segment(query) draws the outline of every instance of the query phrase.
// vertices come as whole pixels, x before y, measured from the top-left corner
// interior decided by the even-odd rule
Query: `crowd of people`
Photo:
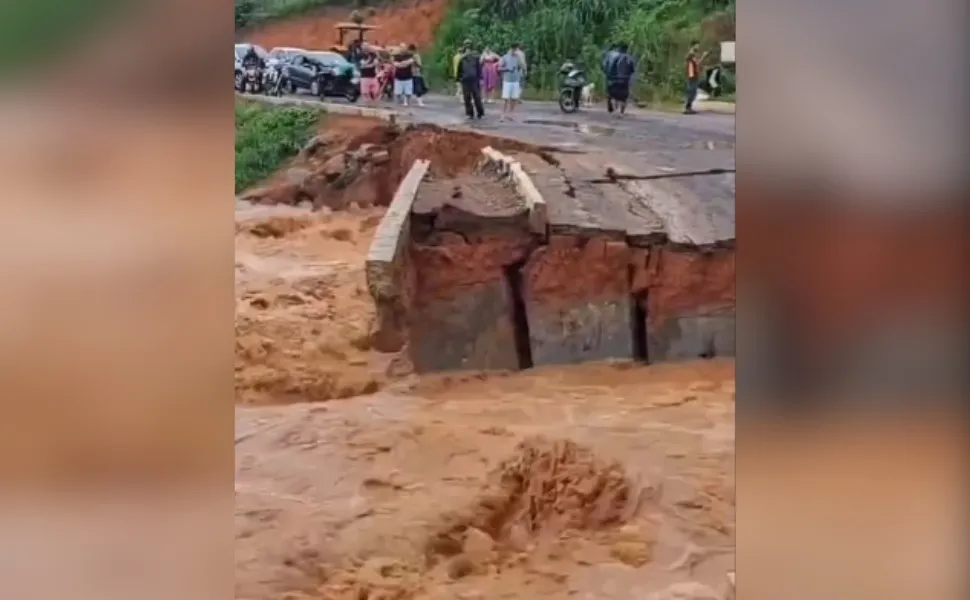
[[[456,82],[456,96],[462,98],[467,119],[482,119],[484,115],[484,104],[494,102],[500,93],[503,104],[502,111],[502,119],[506,118],[514,112],[516,107],[521,101],[522,90],[527,73],[527,63],[525,54],[520,44],[513,42],[501,57],[488,46],[480,53],[476,50],[471,40],[465,40],[461,48],[453,57],[452,74]]]
[[[419,106],[423,106],[422,98],[427,91],[427,86],[424,78],[422,59],[414,44],[405,45],[401,44],[390,47],[385,51],[375,46],[365,45],[356,50],[359,56],[360,84],[361,97],[367,102],[375,103],[383,97],[390,95],[396,102],[408,107],[413,99]]]
[[[520,44],[512,43],[501,56],[487,46],[479,53],[471,40],[465,40],[452,60],[452,75],[456,83],[456,97],[462,99],[467,119],[483,119],[485,112],[484,105],[502,99],[502,119],[509,117],[520,103],[528,68],[525,54]],[[409,106],[412,101],[423,107],[422,97],[428,90],[424,77],[422,59],[414,44],[400,44],[382,51],[366,45],[354,50],[359,56],[361,96],[367,101],[373,103],[388,95],[404,106]],[[630,95],[631,84],[636,71],[636,62],[625,43],[616,43],[603,55],[601,67],[606,83],[607,112],[625,115]],[[708,53],[701,54],[697,42],[691,44],[685,59],[687,82],[685,94],[684,114],[695,114],[693,104],[696,98],[702,74],[702,65]]]
[[[601,67],[606,83],[607,109],[610,114],[616,112],[621,115],[625,113],[630,94],[630,86],[636,70],[636,61],[629,53],[627,44],[619,43],[612,46],[603,56]],[[698,42],[692,42],[685,58],[686,80],[685,100],[683,110],[684,114],[697,114],[693,107],[702,83],[703,64],[709,53],[701,53]]]

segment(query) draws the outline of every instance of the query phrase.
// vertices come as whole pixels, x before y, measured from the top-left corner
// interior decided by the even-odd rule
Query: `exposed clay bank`
[[[513,369],[611,359],[658,361],[734,355],[735,268],[733,174],[717,173],[693,176],[706,181],[696,186],[628,156],[502,153],[485,147],[476,173],[452,179],[428,178],[429,163],[418,160],[400,187],[378,232],[368,260],[368,281],[379,310],[378,341],[389,352],[407,345],[416,370],[426,372],[460,369]]]

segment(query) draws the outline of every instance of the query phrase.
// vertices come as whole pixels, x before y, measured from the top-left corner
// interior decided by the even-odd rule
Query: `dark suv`
[[[293,53],[283,59],[283,76],[287,92],[294,93],[298,90],[308,90],[310,94],[323,99],[327,97],[345,97],[351,102],[356,102],[359,97],[359,73],[355,67],[341,55],[335,52],[306,52]]]

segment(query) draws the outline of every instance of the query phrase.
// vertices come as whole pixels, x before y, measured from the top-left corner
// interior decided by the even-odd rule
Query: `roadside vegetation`
[[[605,89],[599,67],[602,52],[612,41],[626,41],[639,64],[633,92],[637,100],[648,103],[658,103],[680,96],[685,85],[684,56],[691,40],[696,39],[717,58],[719,41],[735,40],[735,0],[456,0],[441,26],[436,43],[427,60],[433,80],[441,81],[447,78],[451,57],[464,39],[469,38],[479,47],[488,46],[500,53],[516,40],[525,46],[530,65],[526,92],[533,97],[552,97],[559,84],[558,70],[564,61],[571,60],[583,66],[601,91]],[[729,79],[727,92],[733,92],[733,77]]]
[[[239,192],[266,178],[274,172],[287,160],[296,155],[312,134],[322,114],[319,110],[305,108],[265,106],[254,102],[237,101],[235,107],[235,192]]]
[[[435,89],[451,88],[450,61],[464,39],[471,39],[480,50],[487,46],[501,54],[514,40],[524,45],[529,61],[529,75],[524,92],[526,97],[550,99],[556,96],[560,79],[558,71],[563,62],[570,60],[585,68],[601,95],[606,86],[599,68],[601,55],[610,43],[625,40],[638,63],[632,94],[639,103],[662,105],[681,98],[685,85],[684,57],[691,40],[700,40],[703,50],[711,51],[711,61],[718,59],[719,42],[734,40],[736,0],[452,0],[432,48],[424,50],[428,82]],[[323,7],[346,7],[349,14],[365,21],[381,3],[409,0],[235,0],[237,30],[268,20],[293,16]],[[734,71],[726,71],[723,79],[725,95],[732,98],[735,90]]]
[[[234,0],[235,11],[235,28],[239,29],[254,25],[267,20],[299,15],[318,8],[333,7],[361,8],[375,2],[366,0]]]

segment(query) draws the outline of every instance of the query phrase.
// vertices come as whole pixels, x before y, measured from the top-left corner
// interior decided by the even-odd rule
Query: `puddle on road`
[[[558,127],[572,130],[582,134],[593,135],[612,136],[618,131],[614,128],[597,125],[568,121],[561,121],[534,119],[526,119],[521,122],[527,124]]]

